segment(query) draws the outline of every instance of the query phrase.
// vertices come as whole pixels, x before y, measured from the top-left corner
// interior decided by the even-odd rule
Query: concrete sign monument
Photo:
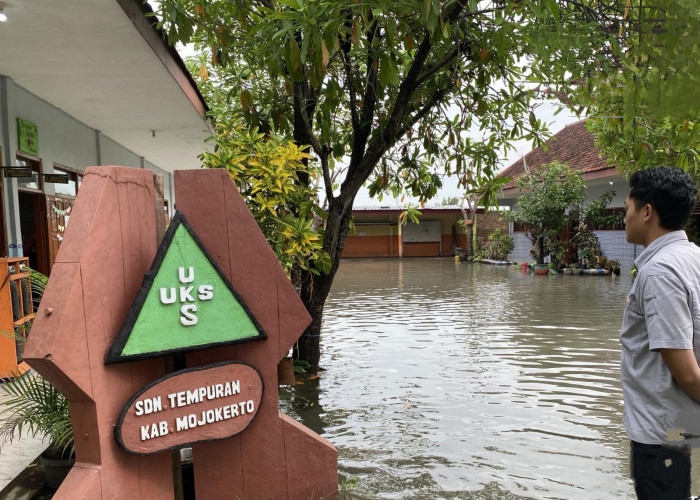
[[[163,209],[156,204],[151,171],[119,167],[88,167],[25,351],[25,360],[70,399],[76,446],[76,462],[54,499],[136,499],[175,498],[172,450],[190,443],[193,449],[196,498],[200,499],[335,499],[337,488],[337,456],[333,445],[278,411],[277,365],[308,325],[309,316],[225,170],[176,171],[175,188],[178,211],[159,247],[157,221]],[[172,353],[185,359],[186,368],[172,372]]]

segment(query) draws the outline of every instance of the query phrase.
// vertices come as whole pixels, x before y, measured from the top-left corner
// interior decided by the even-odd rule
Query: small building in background
[[[468,211],[466,224],[462,223],[464,215],[460,207],[451,206],[428,207],[420,209],[419,224],[409,222],[403,226],[399,220],[404,208],[383,206],[385,207],[358,207],[353,210],[354,228],[348,234],[342,257],[347,258],[387,257],[392,258],[453,256],[460,249],[464,250],[467,246],[467,231],[470,231],[471,219]],[[484,213],[483,209],[477,209],[477,238],[484,239],[496,228],[500,228],[505,232],[508,227],[499,214],[494,212]]]
[[[545,166],[553,162],[565,163],[570,169],[580,172],[586,184],[587,192],[584,204],[589,203],[611,189],[616,193],[607,210],[616,216],[616,221],[612,226],[603,228],[592,228],[599,239],[601,248],[601,254],[620,263],[622,269],[630,269],[637,255],[644,249],[640,246],[627,243],[624,228],[624,202],[630,190],[625,174],[618,172],[614,166],[610,166],[595,144],[594,136],[587,130],[586,120],[581,120],[565,127],[546,141],[546,148],[540,147],[534,149],[500,173],[498,177],[512,177],[511,181],[505,185],[502,193],[499,197],[499,204],[508,206],[513,210],[522,194],[517,188],[517,179],[527,173],[535,174]],[[515,261],[520,262],[533,260],[530,251],[531,243],[524,229],[510,223],[509,233],[514,239],[515,248],[509,257]]]

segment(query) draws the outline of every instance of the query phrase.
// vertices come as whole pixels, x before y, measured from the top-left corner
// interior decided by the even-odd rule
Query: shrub
[[[514,248],[514,241],[512,237],[507,234],[502,233],[500,229],[495,229],[489,236],[487,241],[484,246],[484,252],[489,259],[502,260],[506,260]]]

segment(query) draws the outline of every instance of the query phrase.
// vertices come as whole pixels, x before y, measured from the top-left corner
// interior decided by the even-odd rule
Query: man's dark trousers
[[[663,445],[655,445],[643,444],[632,441],[631,468],[638,500],[687,500],[690,496],[690,487],[691,483],[690,474],[690,451],[688,447],[674,447]]]

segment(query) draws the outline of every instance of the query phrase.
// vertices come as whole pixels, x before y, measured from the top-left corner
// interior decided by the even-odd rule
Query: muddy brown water
[[[632,282],[627,269],[621,277],[583,276],[537,276],[521,273],[520,268],[464,264],[444,259],[343,260],[325,311],[321,364],[327,370],[317,379],[292,388],[280,387],[280,408],[333,442],[338,450],[340,476],[357,485],[345,498],[388,499],[634,499],[629,473],[628,441],[621,423],[622,397],[619,375],[619,331],[624,298]]]

